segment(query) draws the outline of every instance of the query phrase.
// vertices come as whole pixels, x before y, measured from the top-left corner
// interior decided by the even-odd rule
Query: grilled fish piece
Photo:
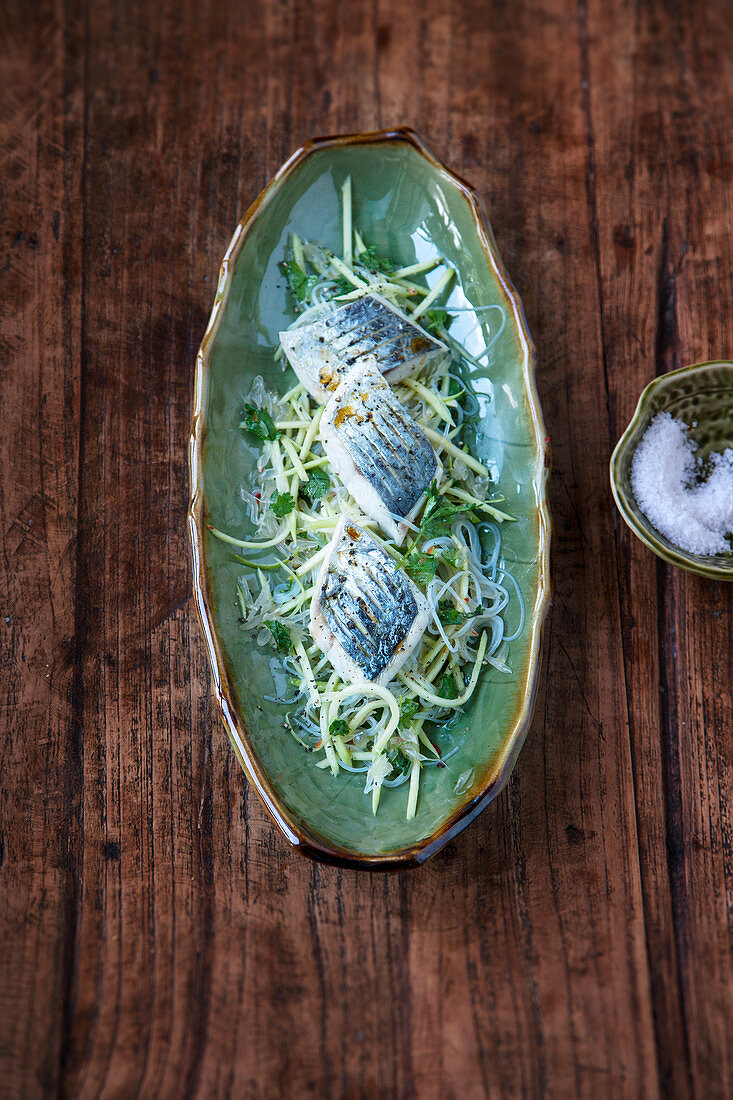
[[[381,297],[370,294],[342,306],[316,322],[279,333],[280,340],[286,355],[297,376],[312,396],[321,404],[325,404],[347,371],[364,355],[373,355],[378,367],[392,383],[398,381],[448,349],[416,324],[406,320]]]
[[[424,502],[424,492],[433,479],[440,480],[442,467],[428,439],[401,404],[372,359],[367,359],[352,369],[338,387],[325,408],[320,425],[320,438],[332,467],[364,512],[379,523],[385,533],[400,545],[411,521],[415,518]]]
[[[383,685],[390,681],[408,658],[422,637],[429,621],[429,607],[425,597],[407,575],[355,521],[345,515],[338,523],[317,579],[310,610],[310,628],[312,637],[343,680],[354,683],[368,681]]]

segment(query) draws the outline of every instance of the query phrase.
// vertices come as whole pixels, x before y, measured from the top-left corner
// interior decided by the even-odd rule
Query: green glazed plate
[[[678,547],[653,527],[636,502],[631,486],[631,467],[634,453],[653,418],[660,412],[666,412],[692,426],[691,435],[698,445],[697,454],[705,460],[711,452],[719,452],[733,446],[733,363],[726,361],[713,361],[681,368],[654,379],[643,391],[632,419],[613,452],[610,465],[611,486],[619,511],[629,527],[646,546],[668,563],[712,579],[733,580],[733,554],[696,556]]]
[[[335,864],[388,870],[422,863],[471,821],[505,784],[528,730],[538,673],[541,631],[548,603],[549,518],[546,499],[547,461],[544,430],[534,380],[535,354],[519,300],[503,268],[476,192],[440,163],[415,133],[398,131],[313,139],[285,164],[239,223],[223,261],[213,309],[198,357],[190,457],[192,496],[189,514],[195,594],[223,716],[237,756],[287,840],[309,856]],[[319,771],[283,726],[281,708],[263,698],[275,694],[270,666],[272,651],[261,650],[239,624],[236,597],[237,566],[226,546],[209,535],[208,523],[245,538],[253,530],[239,491],[250,475],[256,455],[238,428],[244,397],[257,373],[282,393],[295,381],[272,361],[279,333],[294,317],[278,266],[292,231],[337,249],[340,241],[340,186],[349,173],[353,181],[356,225],[378,252],[406,265],[439,251],[458,269],[449,304],[501,307],[477,314],[491,326],[478,325],[472,312],[461,313],[450,330],[477,355],[491,338],[490,370],[475,368],[471,378],[484,407],[475,445],[478,457],[499,473],[499,486],[517,523],[503,525],[503,550],[521,590],[526,611],[523,627],[510,649],[511,676],[486,666],[476,691],[452,734],[459,749],[443,767],[424,770],[417,815],[407,822],[405,789],[384,790],[376,817],[359,776]],[[518,628],[518,599],[509,610],[508,632]]]

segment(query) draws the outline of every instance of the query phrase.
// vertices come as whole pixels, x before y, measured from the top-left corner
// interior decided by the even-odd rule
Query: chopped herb
[[[458,692],[455,683],[454,677],[450,673],[445,673],[442,678],[440,684],[436,693],[438,697],[445,699],[454,699],[458,697]]]
[[[336,719],[329,725],[329,733],[333,736],[338,736],[345,737],[350,735],[349,723],[343,719]]]
[[[310,276],[293,260],[291,261],[281,261],[278,265],[281,271],[286,277],[290,291],[298,305],[305,305],[319,277],[314,275]]]
[[[280,434],[268,412],[264,409],[259,409],[250,404],[245,404],[245,419],[243,423],[244,427],[262,441],[273,441],[277,439]]]
[[[332,287],[329,289],[328,296],[330,298],[338,297],[349,293],[355,290],[354,284],[352,283],[344,277],[341,277],[333,281]]]
[[[395,269],[395,265],[388,259],[379,256],[372,247],[367,246],[359,255],[359,261],[371,270],[386,273],[392,273]]]
[[[455,625],[459,625],[467,618],[471,618],[472,614],[466,614],[457,609],[449,599],[441,600],[438,606],[438,616],[442,625],[446,626]]]
[[[440,556],[439,554],[423,554],[414,546],[403,562],[404,569],[417,585],[426,586],[435,575]]]
[[[434,538],[450,534],[450,530],[454,521],[459,515],[469,513],[476,510],[478,506],[469,504],[452,505],[437,489],[435,482],[432,482],[428,490],[428,501],[426,505],[420,527],[420,534],[423,539]]]
[[[446,329],[450,323],[451,318],[449,318],[448,313],[445,309],[428,309],[423,318],[423,324],[430,329]]]
[[[281,518],[291,513],[295,506],[295,502],[292,496],[289,492],[279,493],[277,490],[270,501],[270,507],[277,518]]]
[[[310,473],[307,483],[301,485],[300,494],[312,503],[321,498],[324,494],[328,492],[330,485],[330,476],[324,471],[317,468]]]
[[[404,699],[400,700],[399,709],[400,713],[399,724],[400,729],[406,727],[420,708],[420,704],[419,699]]]
[[[388,760],[391,765],[393,770],[405,775],[410,771],[411,765],[410,760],[405,757],[399,748],[395,748],[389,750],[386,754]]]
[[[291,635],[289,630],[280,622],[273,620],[265,620],[264,624],[271,632],[278,653],[285,654],[291,651],[292,645]]]

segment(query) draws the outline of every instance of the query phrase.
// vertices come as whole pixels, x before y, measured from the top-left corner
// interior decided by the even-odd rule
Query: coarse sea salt
[[[631,470],[631,485],[640,508],[656,529],[682,550],[699,555],[724,553],[732,550],[725,534],[733,534],[733,447],[709,456],[705,479],[702,460],[694,455],[698,445],[689,438],[689,427],[682,421],[663,411],[654,417],[634,453]]]

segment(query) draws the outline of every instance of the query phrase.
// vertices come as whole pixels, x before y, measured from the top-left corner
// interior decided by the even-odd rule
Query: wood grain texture
[[[684,575],[652,557],[620,522],[608,488],[607,461],[646,381],[678,364],[731,355],[733,340],[733,9],[726,3],[537,0],[533,2],[273,0],[269,3],[18,0],[2,7],[0,294],[2,298],[0,552],[0,1094],[12,1097],[328,1097],[733,1096],[733,587]],[[192,371],[222,256],[235,223],[280,163],[311,134],[411,124],[485,195],[501,252],[523,298],[538,350],[538,383],[553,447],[554,592],[535,723],[508,788],[478,821],[420,871],[381,877],[311,865],[289,851],[240,773],[213,702],[191,595],[185,521]]]

